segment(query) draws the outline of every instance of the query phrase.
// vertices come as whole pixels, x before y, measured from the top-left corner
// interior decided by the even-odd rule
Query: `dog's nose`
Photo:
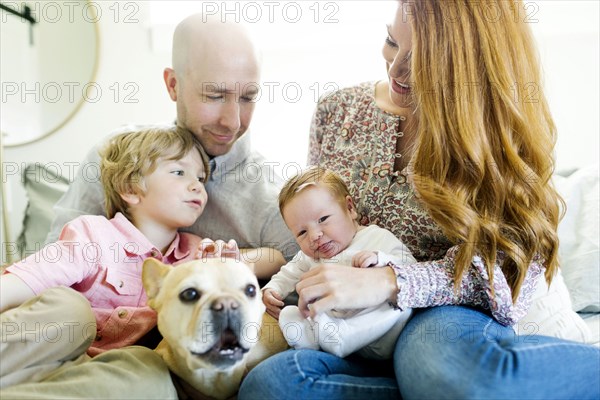
[[[235,310],[239,308],[240,306],[237,300],[233,298],[230,298],[227,297],[223,298],[219,298],[214,301],[211,305],[211,309],[214,311],[219,312],[230,310]]]

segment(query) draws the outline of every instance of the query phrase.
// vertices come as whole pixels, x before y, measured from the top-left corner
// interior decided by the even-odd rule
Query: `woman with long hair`
[[[337,265],[323,265],[305,274],[297,287],[300,307],[308,317],[333,309],[354,309],[391,302],[401,309],[409,307],[418,309],[401,334],[391,363],[387,364],[350,357],[343,359],[315,350],[291,350],[271,357],[251,371],[241,387],[239,398],[599,398],[600,348],[543,336],[517,336],[512,326],[527,313],[538,278],[550,282],[557,271],[559,206],[562,200],[551,184],[556,129],[543,93],[540,68],[531,32],[523,18],[521,1],[416,0],[400,1],[383,48],[388,75],[387,81],[365,83],[335,92],[319,101],[311,129],[309,162],[335,171],[345,179],[355,200],[361,225],[376,224],[392,231],[409,249],[419,262],[409,265],[370,269],[353,269]]]

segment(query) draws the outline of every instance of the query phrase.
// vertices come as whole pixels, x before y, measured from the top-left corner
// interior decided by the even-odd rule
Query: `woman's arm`
[[[399,308],[418,308],[445,305],[468,305],[490,310],[493,317],[503,325],[513,325],[526,314],[531,302],[537,279],[545,270],[540,259],[535,259],[531,262],[516,303],[512,303],[512,292],[500,267],[505,257],[503,253],[499,251],[494,268],[493,284],[490,282],[486,267],[482,259],[478,256],[474,256],[470,267],[462,278],[458,290],[454,290],[454,279],[455,257],[460,247],[454,246],[447,251],[446,255],[442,260],[430,261],[401,266],[393,266],[400,289],[396,301]]]
[[[442,260],[422,262],[389,268],[359,269],[340,266],[322,265],[303,275],[296,288],[300,296],[299,307],[307,316],[337,308],[360,308],[374,306],[390,300],[400,308],[420,308],[445,305],[469,305],[489,309],[493,317],[499,322],[505,325],[514,325],[528,311],[537,278],[545,271],[539,260],[532,261],[516,304],[512,303],[512,293],[500,268],[504,256],[500,252],[494,270],[493,294],[485,266],[479,257],[474,257],[471,267],[462,279],[459,290],[454,290],[454,260],[458,247],[456,246],[450,249]],[[307,306],[312,303],[311,308]]]

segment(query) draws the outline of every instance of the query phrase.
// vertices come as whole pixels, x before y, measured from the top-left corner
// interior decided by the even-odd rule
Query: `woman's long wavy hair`
[[[529,265],[536,255],[540,256],[546,268],[545,277],[549,283],[558,267],[557,251],[558,247],[557,227],[560,217],[559,204],[562,200],[549,181],[554,170],[553,151],[556,140],[556,129],[542,89],[539,61],[530,29],[524,21],[525,9],[521,1],[417,0],[400,2],[412,24],[412,43],[411,71],[414,88],[418,135],[412,160],[413,179],[416,190],[425,206],[450,239],[461,245],[456,258],[455,287],[459,284],[474,255],[479,255],[485,262],[490,281],[494,280],[493,269],[499,249],[506,255],[501,267],[516,301]]]

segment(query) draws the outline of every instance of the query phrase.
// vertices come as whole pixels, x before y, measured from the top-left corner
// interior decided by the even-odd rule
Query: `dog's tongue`
[[[231,329],[227,329],[222,332],[221,337],[220,345],[221,349],[231,349],[237,347],[237,339],[235,335]]]

